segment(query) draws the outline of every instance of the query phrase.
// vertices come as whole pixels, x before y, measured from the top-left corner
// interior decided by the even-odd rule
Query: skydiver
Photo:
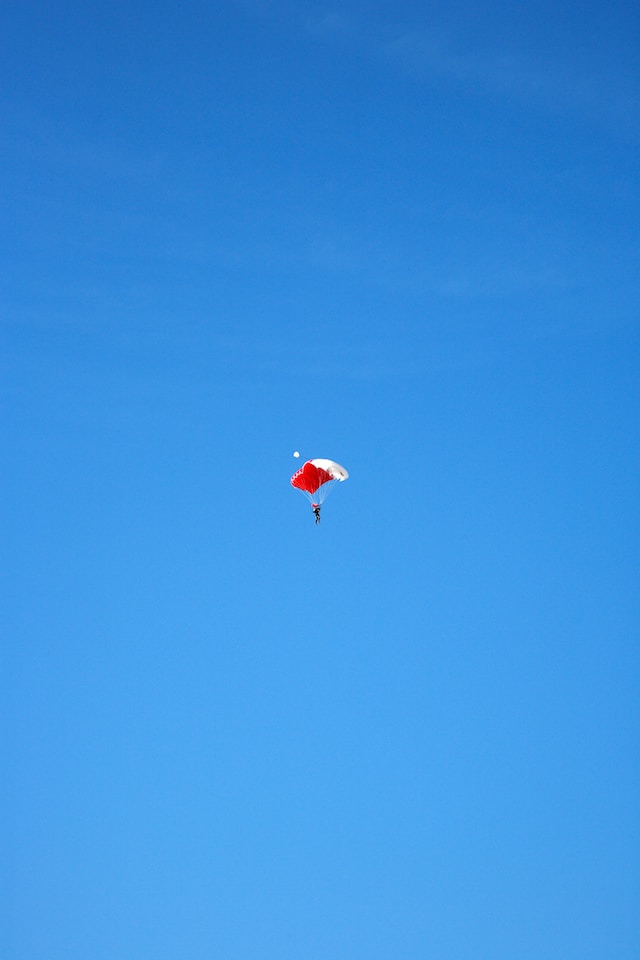
[[[313,503],[312,507],[315,518],[315,523],[316,525],[320,523],[320,505],[314,504]]]

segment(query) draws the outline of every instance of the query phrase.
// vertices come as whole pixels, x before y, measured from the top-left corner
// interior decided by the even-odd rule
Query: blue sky
[[[2,10],[0,197],[3,563],[2,644],[4,939],[10,960],[300,960],[541,960],[635,960],[640,952],[638,553],[640,96],[638,7],[629,4],[317,3],[25,3]],[[351,477],[332,494],[317,528],[304,497],[289,486],[294,452],[343,462]]]

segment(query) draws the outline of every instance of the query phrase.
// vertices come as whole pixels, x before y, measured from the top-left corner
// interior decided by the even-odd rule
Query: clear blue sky
[[[278,2],[35,2],[5,3],[0,14],[1,399],[3,800],[2,953],[12,960],[633,960],[640,956],[639,464],[640,22],[636,3]],[[305,498],[289,486],[294,451],[343,463],[352,476],[328,500],[317,528]]]

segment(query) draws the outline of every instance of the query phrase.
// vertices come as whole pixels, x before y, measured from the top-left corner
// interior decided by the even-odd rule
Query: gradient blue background
[[[9,960],[626,960],[640,957],[638,490],[640,22],[635,3],[270,3],[22,2],[0,13],[2,428],[3,837],[2,952]],[[305,498],[289,486],[293,451],[340,460],[352,475],[328,500],[317,529]]]

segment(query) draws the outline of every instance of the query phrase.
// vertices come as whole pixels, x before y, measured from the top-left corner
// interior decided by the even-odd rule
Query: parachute
[[[326,459],[320,458],[307,461],[291,477],[291,485],[297,489],[301,490],[309,501],[316,517],[316,522],[319,522],[319,509],[337,483],[343,482],[349,475],[346,469],[336,462]]]

